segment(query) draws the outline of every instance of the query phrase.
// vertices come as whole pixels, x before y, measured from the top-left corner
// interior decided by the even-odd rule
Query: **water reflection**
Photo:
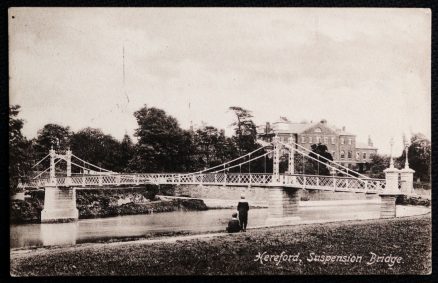
[[[23,225],[11,225],[10,234],[10,244],[11,248],[17,247],[36,246],[42,246],[43,244],[40,235],[41,224],[25,224]]]
[[[76,242],[78,231],[78,222],[72,222],[68,223],[45,223],[41,224],[40,231],[40,238],[44,246],[55,245],[72,245],[76,244]]]

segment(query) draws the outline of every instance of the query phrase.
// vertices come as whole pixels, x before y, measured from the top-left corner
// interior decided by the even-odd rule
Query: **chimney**
[[[344,125],[342,128],[342,132],[343,130],[345,133],[346,127]]]
[[[369,135],[368,138],[368,145],[369,147],[373,147],[373,143]]]
[[[268,122],[266,122],[265,133],[265,134],[269,133],[271,129],[270,128],[270,123]]]

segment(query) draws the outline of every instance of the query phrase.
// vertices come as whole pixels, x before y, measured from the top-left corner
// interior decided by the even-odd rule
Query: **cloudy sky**
[[[401,149],[402,133],[421,132],[430,138],[431,64],[431,12],[427,9],[252,9],[111,8],[15,8],[9,10],[10,83],[10,103],[22,105],[21,117],[25,120],[24,133],[29,138],[35,137],[38,130],[48,123],[56,123],[70,127],[75,131],[88,126],[99,128],[120,140],[126,132],[132,136],[137,125],[132,113],[145,105],[159,107],[178,119],[182,128],[189,128],[191,119],[196,126],[203,122],[231,132],[232,113],[227,110],[229,106],[239,106],[252,110],[255,122],[260,125],[286,115],[292,121],[327,119],[330,123],[356,134],[359,141],[365,141],[370,134],[381,153],[389,153],[389,139],[394,136],[395,152]]]

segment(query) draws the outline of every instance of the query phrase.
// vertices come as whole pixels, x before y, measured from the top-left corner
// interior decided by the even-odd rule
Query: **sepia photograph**
[[[8,11],[9,109],[9,233],[10,277],[66,276],[252,275],[428,275],[432,274],[431,151],[431,9],[416,8],[162,8],[10,7]]]

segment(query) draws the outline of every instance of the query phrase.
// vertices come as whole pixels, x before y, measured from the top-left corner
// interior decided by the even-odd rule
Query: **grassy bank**
[[[184,241],[152,243],[140,242],[130,242],[106,244],[92,244],[61,248],[43,249],[27,252],[11,253],[11,274],[21,276],[44,275],[166,275],[179,274],[183,275],[248,274],[428,274],[431,270],[431,222],[430,215],[384,220],[376,220],[341,222],[256,229],[243,233],[219,236],[213,238]],[[345,256],[350,258],[362,256],[361,262],[333,262],[307,261],[311,258],[315,259],[317,255]],[[377,262],[370,264],[372,252],[380,256],[391,256],[396,258],[394,263]],[[283,261],[275,260],[275,255],[282,255]],[[261,261],[256,259],[259,253],[263,256]],[[284,261],[284,255],[288,256],[289,261]]]

